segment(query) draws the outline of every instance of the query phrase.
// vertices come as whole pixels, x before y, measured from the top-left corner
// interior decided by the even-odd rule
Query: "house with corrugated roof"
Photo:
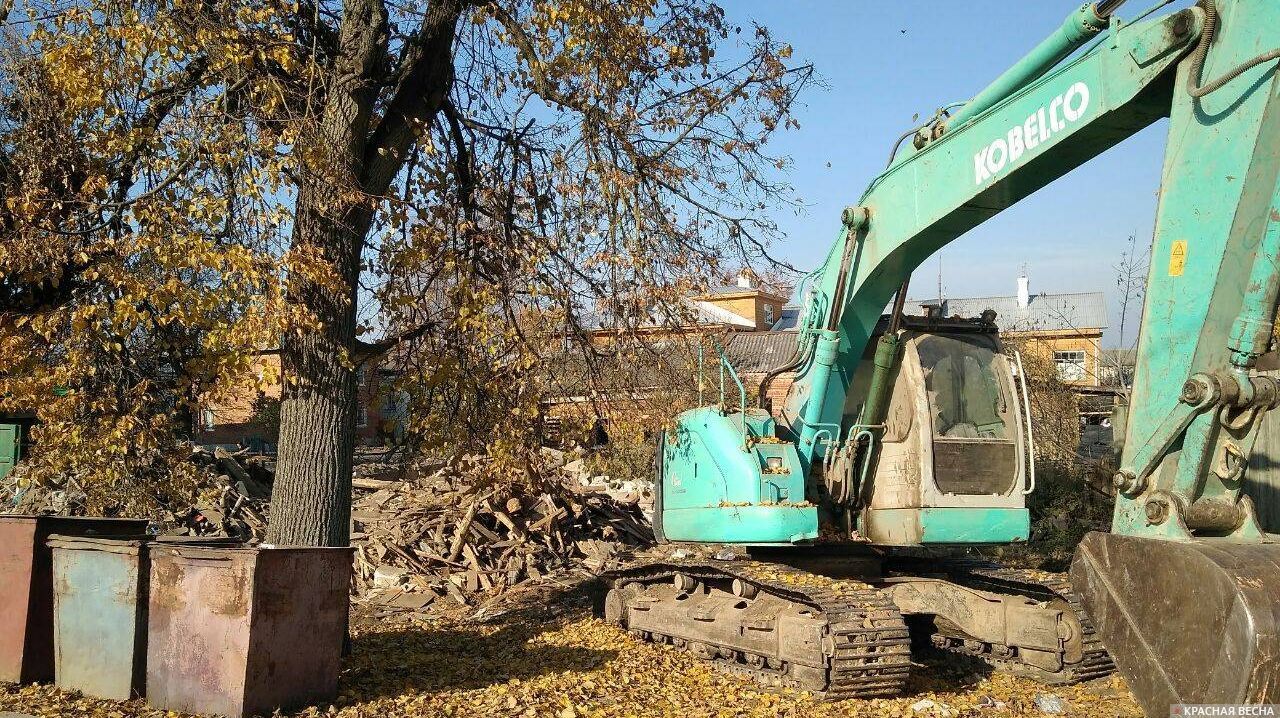
[[[711,312],[722,313],[736,318],[734,328],[740,331],[768,331],[781,319],[787,298],[759,284],[751,273],[744,271],[738,275],[736,284],[711,288],[705,294],[689,298],[697,306]]]
[[[1047,294],[1032,294],[1028,277],[1020,276],[1017,281],[1017,291],[1015,295],[967,298],[949,298],[908,301],[908,312],[926,315],[976,317],[989,310],[997,313],[996,323],[1004,339],[1018,344],[1022,351],[1036,351],[1055,362],[1059,379],[1068,384],[1081,387],[1100,386],[1106,373],[1105,358],[1102,348],[1102,336],[1108,324],[1105,294],[1098,292]]]
[[[606,314],[592,314],[582,318],[591,344],[603,352],[588,366],[576,352],[568,353],[546,380],[551,390],[541,404],[541,422],[549,441],[563,440],[568,420],[577,423],[599,417],[594,434],[605,435],[603,415],[621,407],[632,416],[670,411],[670,404],[655,406],[652,399],[670,396],[672,390],[698,391],[699,346],[705,355],[702,386],[710,400],[717,370],[716,348],[721,348],[752,394],[766,371],[780,364],[795,351],[796,333],[770,331],[782,318],[790,290],[771,287],[749,270],[742,271],[731,284],[715,286],[682,299],[682,308],[651,308],[624,331]],[[788,376],[774,383],[784,393],[790,382]],[[611,356],[607,350],[618,349],[618,356]],[[773,355],[784,355],[774,362]]]
[[[1028,277],[1022,276],[1017,279],[1017,291],[1014,295],[908,300],[905,310],[909,315],[974,318],[989,310],[996,313],[996,323],[1006,341],[1017,344],[1022,351],[1035,351],[1054,361],[1060,380],[1078,387],[1100,386],[1108,376],[1107,357],[1102,350],[1101,340],[1108,323],[1105,295],[1101,292],[1032,294]],[[795,332],[801,307],[788,304],[782,311],[780,320],[774,327],[774,331]],[[747,343],[753,346],[774,341],[764,336],[759,336]]]
[[[590,315],[585,318],[592,342],[597,345],[607,344],[620,334],[641,334],[659,340],[666,335],[706,334],[714,332],[753,332],[770,330],[781,318],[787,298],[776,291],[760,284],[755,275],[748,270],[743,270],[733,284],[708,288],[705,292],[684,298],[680,311],[651,309],[643,321],[623,332],[614,329],[615,323],[600,315]]]
[[[615,385],[595,387],[606,396],[589,397],[572,390],[545,402],[546,419],[554,422],[556,415],[596,402],[613,402],[624,395],[633,401],[659,391],[672,382],[692,382],[691,348],[706,337],[713,337],[752,394],[756,392],[767,374],[789,363],[797,349],[800,306],[785,303],[783,296],[755,284],[751,275],[742,274],[735,285],[714,288],[688,299],[686,318],[681,324],[656,315],[651,322],[656,341],[643,353],[649,360],[627,362],[627,371],[616,371]],[[1055,361],[1060,379],[1084,392],[1100,385],[1103,374],[1102,335],[1108,324],[1105,300],[1103,293],[1032,294],[1027,277],[1019,277],[1016,294],[1005,296],[908,300],[907,313],[922,316],[974,318],[989,310],[996,312],[996,322],[1003,337],[1024,352],[1039,352]],[[767,388],[767,399],[776,412],[783,406],[795,372],[777,374]],[[589,383],[584,379],[573,379],[565,383],[577,390]],[[597,344],[614,335],[601,325]]]

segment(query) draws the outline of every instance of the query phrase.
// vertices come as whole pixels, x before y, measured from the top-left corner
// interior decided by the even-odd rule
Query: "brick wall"
[[[192,439],[197,443],[254,446],[275,444],[271,429],[255,421],[255,403],[260,395],[278,399],[281,394],[279,354],[275,352],[263,352],[254,363],[249,373],[229,388],[203,404],[197,417],[197,428]],[[357,399],[362,410],[357,415],[356,437],[360,444],[380,444],[396,433],[396,425],[401,418],[392,403],[389,389],[386,385],[392,374],[368,367],[358,375]],[[258,377],[267,378],[267,385],[259,387]]]
[[[1004,339],[1015,342],[1026,352],[1034,352],[1047,359],[1052,359],[1055,352],[1079,351],[1084,354],[1083,378],[1076,380],[1063,380],[1067,384],[1081,386],[1099,386],[1103,362],[1101,344],[1102,334],[1101,330],[1087,329],[1068,333],[1042,331],[1030,332],[1007,331],[1001,334]]]
[[[792,372],[786,372],[774,378],[770,385],[766,396],[771,402],[773,416],[779,419],[788,393],[796,375]],[[752,391],[758,394],[760,387],[765,375],[761,373],[752,373],[742,375],[743,383]]]
[[[717,295],[699,298],[701,300],[731,312],[739,316],[754,322],[754,329],[758,331],[768,331],[781,317],[784,304],[784,299],[752,290],[748,290],[742,294]],[[772,309],[772,321],[767,320],[769,311],[767,307]]]

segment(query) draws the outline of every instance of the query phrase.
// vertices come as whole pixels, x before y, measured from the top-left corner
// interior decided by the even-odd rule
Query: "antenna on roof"
[[[938,251],[938,267],[937,290],[937,298],[940,303],[943,299],[943,289],[942,258],[942,252]]]

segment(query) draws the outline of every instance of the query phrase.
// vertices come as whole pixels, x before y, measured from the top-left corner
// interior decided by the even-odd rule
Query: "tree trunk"
[[[322,324],[318,331],[284,336],[281,345],[282,371],[286,381],[280,409],[279,452],[267,541],[276,545],[349,546],[352,462],[355,439],[354,428],[358,396],[350,361],[355,358],[356,291],[360,253],[369,225],[368,213],[358,210],[346,213],[345,221],[335,222],[316,211],[322,189],[313,186],[304,189],[299,198],[293,246],[304,244],[322,249],[342,280],[341,290],[303,280],[292,285],[290,300],[308,307]]]
[[[372,121],[386,59],[387,15],[383,0],[345,0],[337,54],[319,120],[313,131],[304,134],[295,149],[301,178],[291,247],[320,255],[339,280],[337,287],[300,274],[290,277],[288,303],[306,307],[321,324],[319,331],[286,335],[280,343],[284,389],[280,408],[279,451],[267,542],[278,545],[349,546],[352,464],[357,393],[351,364],[356,358],[356,305],[361,256],[377,203],[400,170],[419,131],[440,111],[452,80],[452,45],[464,5],[460,0],[438,0],[429,4],[418,33],[402,57],[399,78],[380,121]]]
[[[296,149],[302,177],[296,204],[292,248],[320,255],[338,281],[337,287],[302,273],[290,277],[287,302],[306,307],[320,324],[319,330],[285,335],[281,343],[282,394],[278,460],[267,541],[276,545],[349,546],[352,461],[356,402],[355,379],[349,362],[354,359],[356,302],[360,257],[372,219],[372,202],[361,194],[368,134],[377,88],[373,80],[385,55],[387,16],[381,0],[346,0],[338,56],[318,124],[301,138]]]

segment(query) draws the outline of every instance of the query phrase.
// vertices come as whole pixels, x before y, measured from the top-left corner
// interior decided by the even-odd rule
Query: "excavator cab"
[[[948,319],[905,317],[897,338],[901,347],[882,431],[861,441],[849,441],[825,466],[823,485],[833,503],[855,514],[859,535],[877,545],[978,544],[1026,541],[1030,527],[1024,499],[1028,482],[1025,395],[1015,383],[1015,362],[1004,354],[993,319]],[[855,375],[845,408],[845,425],[856,427],[873,370],[873,357],[867,357]]]

